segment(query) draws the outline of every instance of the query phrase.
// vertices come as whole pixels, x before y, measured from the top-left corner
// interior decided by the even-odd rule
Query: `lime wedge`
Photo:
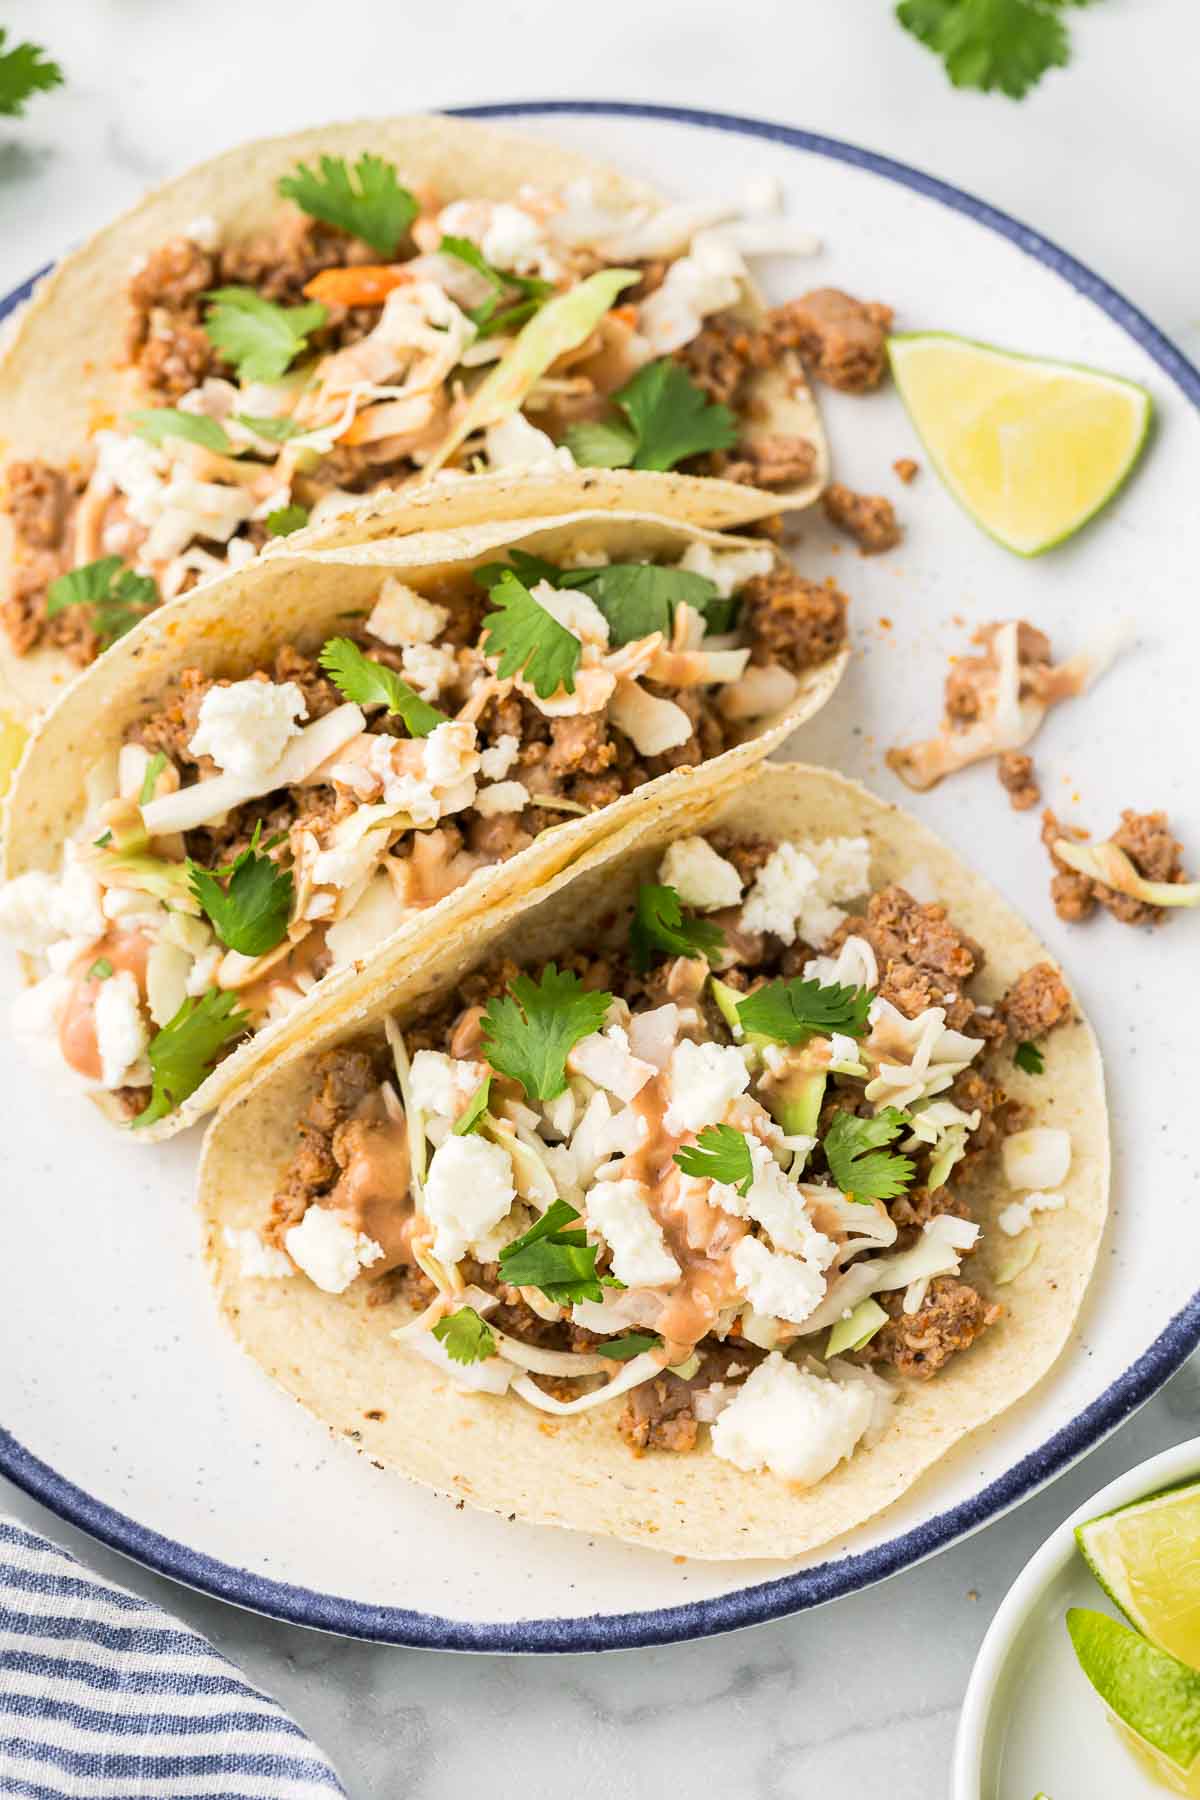
[[[1159,1777],[1179,1792],[1200,1794],[1200,1674],[1103,1613],[1073,1607],[1067,1613],[1068,1630],[1082,1670],[1114,1716],[1131,1746]]]
[[[1131,381],[1079,366],[1021,355],[944,333],[893,335],[888,346],[892,370],[904,404],[942,480],[974,520],[1007,548],[1026,556],[1036,555],[1071,536],[1111,499],[1133,468],[1145,443],[1154,410],[1149,392]]]
[[[1102,1587],[1129,1619],[1153,1644],[1200,1671],[1200,1486],[1199,1482],[1171,1489],[1079,1526],[1075,1532],[1079,1548]]]

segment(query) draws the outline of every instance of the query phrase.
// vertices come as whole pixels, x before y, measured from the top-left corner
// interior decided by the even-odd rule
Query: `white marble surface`
[[[68,70],[69,86],[0,131],[0,290],[48,260],[151,183],[240,138],[323,118],[515,97],[624,97],[768,115],[860,142],[945,175],[1032,223],[1095,266],[1194,352],[1200,345],[1200,254],[1193,222],[1199,162],[1193,91],[1200,22],[1193,0],[1117,0],[1071,19],[1077,60],[1022,105],[951,92],[936,64],[897,29],[879,0],[740,0],[740,5],[619,0],[588,8],[568,0],[447,0],[426,9],[373,0],[185,4],[185,0],[8,0],[4,23],[47,44]],[[603,1658],[536,1661],[447,1659],[327,1639],[236,1612],[132,1569],[0,1483],[0,1503],[67,1544],[92,1564],[187,1617],[289,1707],[334,1759],[354,1800],[438,1800],[480,1788],[529,1796],[648,1795],[672,1787],[782,1800],[846,1791],[861,1800],[942,1792],[960,1696],[975,1649],[1006,1585],[1053,1525],[1093,1490],[1150,1453],[1200,1431],[1200,1369],[1192,1364],[1140,1416],[1050,1490],[976,1538],[879,1589],[815,1614],[708,1643]]]

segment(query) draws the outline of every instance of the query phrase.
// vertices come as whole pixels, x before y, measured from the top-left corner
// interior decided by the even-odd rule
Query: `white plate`
[[[1111,1080],[1116,1166],[1113,1219],[1092,1293],[1067,1356],[1035,1394],[951,1455],[884,1517],[798,1565],[693,1563],[461,1512],[346,1453],[240,1358],[213,1317],[188,1200],[198,1142],[144,1152],[115,1136],[86,1105],[52,1098],[43,1079],[4,1051],[5,1197],[1,1242],[0,1470],[64,1516],[161,1571],[266,1612],[344,1632],[437,1647],[546,1650],[617,1647],[713,1633],[816,1604],[891,1574],[993,1518],[1080,1455],[1156,1389],[1200,1338],[1200,1298],[1192,1297],[1197,1175],[1182,1122],[1194,1113],[1194,1033],[1180,993],[1187,959],[1195,971],[1198,919],[1177,917],[1162,934],[1134,933],[1106,919],[1069,931],[1053,918],[1035,817],[1011,814],[991,768],[967,772],[916,806],[1025,911],[1070,971],[1100,1032]],[[970,524],[927,470],[906,490],[890,471],[914,440],[894,392],[859,400],[822,392],[842,478],[895,496],[908,531],[901,550],[867,562],[806,521],[800,563],[815,575],[834,571],[852,595],[858,650],[839,696],[795,747],[900,797],[881,748],[933,726],[948,652],[962,649],[972,623],[1021,613],[1048,629],[1063,654],[1117,610],[1137,613],[1141,643],[1091,699],[1057,710],[1036,747],[1047,795],[1061,809],[1079,792],[1090,826],[1110,829],[1121,806],[1163,807],[1196,851],[1200,820],[1182,759],[1195,734],[1200,465],[1200,375],[1126,303],[1045,241],[952,189],[870,154],[773,125],[636,106],[486,108],[522,115],[522,127],[638,169],[679,194],[737,193],[750,177],[775,176],[794,220],[819,233],[827,248],[815,261],[767,270],[777,297],[823,283],[893,303],[902,327],[937,327],[1099,366],[1143,381],[1154,391],[1161,427],[1143,469],[1106,519],[1041,562],[1012,558]]]
[[[964,1701],[954,1752],[952,1800],[1028,1800],[1041,1790],[1059,1800],[1086,1795],[1088,1800],[1153,1800],[1164,1792],[1142,1769],[1107,1721],[1105,1708],[1076,1662],[1064,1621],[1068,1607],[1079,1606],[1123,1617],[1099,1586],[1075,1546],[1075,1526],[1200,1473],[1200,1439],[1193,1439],[1145,1462],[1108,1485],[1073,1513],[1025,1566],[1004,1599],[981,1646]]]

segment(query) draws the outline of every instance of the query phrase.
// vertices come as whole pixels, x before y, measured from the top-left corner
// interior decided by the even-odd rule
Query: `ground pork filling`
[[[895,884],[867,895],[869,848],[862,838],[787,844],[715,834],[672,844],[629,912],[598,921],[594,949],[531,968],[503,959],[470,974],[434,1012],[320,1058],[296,1150],[258,1232],[226,1233],[248,1275],[301,1273],[332,1293],[353,1289],[395,1316],[398,1341],[470,1388],[513,1395],[545,1411],[604,1404],[632,1451],[687,1451],[704,1442],[725,1459],[811,1484],[879,1428],[899,1378],[929,1379],[997,1322],[1003,1306],[971,1280],[977,1195],[1001,1181],[999,1147],[1037,1140],[1064,1178],[1071,1150],[1065,1133],[1036,1129],[1003,1090],[1000,1058],[1072,1017],[1072,998],[1052,964],[1030,967],[994,1007],[969,997],[984,953],[936,904],[921,904]],[[522,1075],[519,1042],[548,983],[562,1006],[586,1010],[562,1039],[561,1081],[534,1092]],[[644,929],[649,896],[673,891],[685,929],[705,924],[706,955],[674,955]],[[849,1010],[838,1030],[768,1034],[782,1004],[812,1003],[812,983]],[[891,1182],[876,1167],[855,1190],[845,1145],[889,1144]],[[1027,1207],[1062,1205],[1060,1196],[1037,1192]],[[704,1167],[718,1143],[733,1161]]]
[[[498,628],[497,565],[420,592],[386,576],[370,613],[343,621],[346,632],[306,648],[283,645],[269,665],[222,676],[185,668],[87,779],[110,782],[65,850],[61,874],[27,873],[0,890],[0,927],[46,966],[25,1023],[57,1036],[60,1053],[74,1073],[117,1094],[126,1114],[139,1117],[155,1102],[155,1039],[186,1001],[233,1006],[204,1072],[245,1035],[289,1011],[331,969],[359,962],[418,913],[451,895],[480,870],[526,850],[543,831],[613,803],[669,770],[706,763],[795,699],[801,677],[833,656],[845,640],[846,599],[832,585],[807,582],[765,545],[690,548],[678,566],[656,565],[656,629],[632,638],[629,605],[609,623],[603,580],[620,581],[650,565],[597,562],[570,571],[543,562],[519,602],[576,657],[573,677],[541,693],[532,663],[502,679],[490,632]],[[602,582],[594,589],[554,586],[552,578]]]
[[[819,289],[748,324],[743,316],[749,271],[734,243],[689,225],[669,262],[649,260],[637,252],[637,230],[588,242],[570,222],[581,195],[523,192],[510,204],[460,200],[444,207],[433,192],[416,193],[417,217],[386,259],[356,236],[292,208],[254,237],[223,242],[213,220],[201,220],[142,259],[128,282],[125,379],[130,410],[169,409],[203,422],[188,433],[139,436],[124,415],[103,427],[70,466],[23,458],[9,464],[4,501],[13,539],[12,578],[2,603],[2,622],[19,655],[45,646],[86,664],[157,602],[245,561],[271,536],[337,510],[356,497],[401,486],[435,467],[525,469],[575,466],[573,426],[621,421],[614,400],[649,363],[675,361],[708,400],[732,408],[737,435],[729,447],[689,457],[679,466],[784,493],[807,486],[817,471],[817,447],[806,438],[766,431],[753,381],[799,357],[816,379],[851,392],[866,392],[884,377],[888,308]],[[533,385],[512,417],[453,438],[473,391],[512,347],[530,309],[563,296],[608,267],[639,277]],[[237,360],[213,303],[238,294],[306,320],[289,368],[267,369]],[[90,589],[49,591],[59,577],[110,557],[144,579],[135,605],[111,604]],[[499,294],[507,306],[534,293],[508,332],[482,315]],[[473,244],[491,275],[441,250],[445,239]]]

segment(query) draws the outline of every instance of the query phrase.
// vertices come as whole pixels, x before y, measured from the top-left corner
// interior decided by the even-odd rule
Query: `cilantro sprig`
[[[890,1105],[872,1118],[860,1118],[844,1109],[838,1112],[823,1140],[823,1148],[830,1171],[838,1187],[850,1199],[861,1203],[894,1198],[904,1192],[913,1178],[913,1164],[911,1158],[885,1149],[909,1123],[908,1114]]]
[[[869,989],[800,978],[768,982],[737,1003],[738,1018],[742,1028],[790,1045],[800,1045],[815,1035],[841,1034],[857,1038],[865,1032],[872,995]]]
[[[469,1306],[464,1306],[438,1320],[432,1328],[433,1335],[443,1346],[449,1358],[456,1363],[468,1365],[488,1359],[497,1353],[494,1334],[477,1311]]]
[[[490,590],[489,598],[494,609],[484,617],[484,654],[498,658],[498,673],[503,679],[522,675],[540,698],[547,699],[561,688],[572,695],[582,651],[580,640],[558,622],[511,571],[505,571]]]
[[[1014,1064],[1024,1072],[1032,1075],[1043,1074],[1045,1065],[1043,1053],[1033,1041],[1021,1041],[1015,1048],[1013,1058]]]
[[[322,154],[317,172],[300,162],[295,173],[281,177],[276,187],[281,196],[292,200],[306,213],[369,244],[381,257],[392,257],[417,215],[418,205],[411,192],[400,184],[394,164],[365,151],[350,170],[344,158]]]
[[[500,1252],[499,1264],[502,1280],[516,1287],[536,1286],[555,1304],[566,1305],[585,1300],[603,1302],[603,1287],[595,1272],[597,1246],[588,1243],[585,1230],[563,1229],[581,1216],[569,1203],[557,1198],[531,1229]]]
[[[583,422],[567,429],[566,442],[580,466],[631,467],[641,470],[668,471],[686,459],[703,452],[730,449],[737,443],[738,426],[730,408],[712,401],[674,358],[666,357],[645,364],[613,398],[628,424]]]
[[[20,42],[5,50],[7,30],[0,27],[0,115],[12,117],[21,116],[29,99],[39,92],[46,92],[64,83],[64,74],[59,64],[47,58],[42,47],[30,42]]]
[[[686,912],[677,891],[671,886],[643,883],[639,888],[630,929],[630,946],[635,969],[645,973],[658,955],[712,958],[723,947],[725,940],[721,927]]]
[[[264,299],[252,287],[226,286],[207,292],[208,305],[204,320],[205,333],[224,359],[235,367],[240,380],[270,382],[280,380],[295,359],[307,348],[309,335],[325,324],[328,315],[325,305],[315,301],[287,308]]]
[[[470,239],[446,234],[441,241],[438,251],[466,264],[487,281],[492,291],[483,302],[467,310],[467,315],[475,325],[480,339],[514,330],[527,321],[554,292],[553,284],[540,278],[525,277],[495,268]]]
[[[1064,7],[1089,5],[1089,0],[900,0],[895,13],[901,25],[943,60],[952,85],[989,92],[996,88],[1012,99],[1021,99],[1052,68],[1065,66],[1070,58],[1070,40],[1062,19]]]
[[[684,1146],[676,1152],[673,1159],[685,1174],[701,1179],[708,1178],[733,1187],[744,1198],[748,1193],[755,1176],[749,1143],[744,1133],[724,1123],[705,1127],[699,1134],[695,1145]]]
[[[291,871],[281,870],[268,854],[258,852],[262,826],[259,820],[250,843],[229,866],[210,871],[188,858],[187,865],[191,889],[223,945],[241,954],[256,958],[275,948],[285,936],[294,898],[294,883]],[[282,840],[276,838],[263,847],[265,853]]]
[[[92,625],[105,649],[131,630],[151,610],[159,604],[159,588],[152,577],[138,574],[125,566],[120,556],[108,556],[83,565],[53,580],[47,590],[46,614],[52,619],[71,605],[86,605],[92,608]]]
[[[657,1335],[644,1333],[631,1332],[621,1337],[595,1344],[592,1351],[596,1354],[620,1362],[626,1362],[647,1351],[659,1347],[662,1341]]]
[[[529,589],[544,580],[558,588],[582,591],[592,599],[609,623],[611,644],[614,648],[658,631],[670,635],[676,607],[685,602],[704,616],[708,632],[728,631],[736,614],[737,600],[722,598],[714,581],[695,572],[647,563],[615,563],[597,567],[566,569],[519,549],[510,551],[510,563],[488,563],[475,570],[475,580],[491,591],[506,573],[512,573]]]
[[[584,989],[578,976],[551,963],[544,968],[537,983],[524,973],[516,976],[505,995],[491,997],[481,1023],[487,1059],[495,1071],[518,1082],[529,1099],[550,1100],[566,1090],[566,1060],[574,1045],[601,1028],[612,1001],[612,994]]]
[[[447,715],[421,698],[412,687],[391,669],[369,657],[349,638],[337,637],[326,641],[320,653],[319,663],[346,699],[363,706],[384,706],[389,715],[400,716],[412,737],[427,737],[438,725],[446,722]]]
[[[146,1052],[153,1074],[150,1104],[133,1120],[133,1129],[144,1128],[171,1113],[203,1082],[227,1047],[250,1027],[249,1014],[240,1008],[236,991],[212,989],[199,998],[186,998],[176,1013],[151,1039]]]

